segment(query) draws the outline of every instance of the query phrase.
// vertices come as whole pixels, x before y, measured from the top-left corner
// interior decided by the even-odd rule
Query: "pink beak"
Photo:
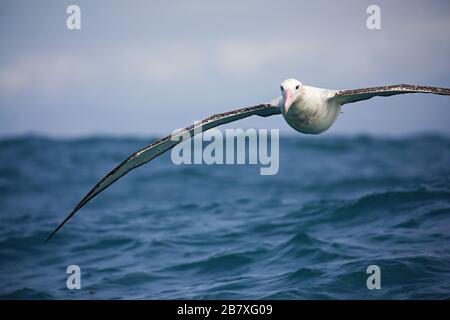
[[[286,90],[284,93],[283,97],[284,101],[284,109],[285,113],[288,113],[288,111],[292,104],[294,99],[293,95],[291,91],[292,90]]]

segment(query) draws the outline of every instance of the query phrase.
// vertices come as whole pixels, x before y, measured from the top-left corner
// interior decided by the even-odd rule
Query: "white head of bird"
[[[281,83],[280,87],[283,100],[282,105],[283,103],[283,109],[284,113],[288,113],[289,109],[294,102],[295,101],[301,96],[301,91],[302,93],[303,86],[301,82],[295,79],[287,79]]]

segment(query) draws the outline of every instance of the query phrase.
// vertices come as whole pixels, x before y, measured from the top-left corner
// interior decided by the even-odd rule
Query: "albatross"
[[[134,153],[106,175],[93,187],[48,237],[45,242],[49,241],[76,213],[92,199],[130,171],[152,160],[184,140],[182,138],[188,133],[190,138],[199,133],[218,126],[255,115],[265,117],[281,114],[291,128],[301,133],[308,134],[319,134],[329,129],[338,118],[342,105],[369,99],[376,96],[384,97],[401,94],[414,93],[421,93],[443,95],[450,95],[450,88],[445,88],[404,84],[344,90],[334,90],[307,86],[295,79],[287,79],[280,84],[281,96],[270,102],[242,108],[232,111],[213,115],[182,130],[158,140]]]

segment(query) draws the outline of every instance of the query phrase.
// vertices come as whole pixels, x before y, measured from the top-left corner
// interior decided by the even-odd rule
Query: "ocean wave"
[[[261,177],[254,167],[240,166],[172,165],[169,153],[122,179],[87,205],[47,245],[42,243],[52,229],[92,186],[95,182],[132,152],[152,141],[153,139],[101,137],[57,139],[34,136],[16,137],[0,140],[0,299],[116,299],[125,298],[178,299],[183,298],[204,299],[394,299],[448,299],[450,290],[450,256],[448,248],[450,241],[450,138],[426,135],[405,138],[351,137],[321,137],[281,138],[280,143],[280,170],[276,176]],[[65,286],[67,265],[78,264],[82,271],[83,290],[69,293]],[[382,290],[368,290],[366,268],[373,264],[379,265],[382,273]]]

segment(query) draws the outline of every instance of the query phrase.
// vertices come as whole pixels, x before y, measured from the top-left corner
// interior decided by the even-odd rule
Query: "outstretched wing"
[[[46,240],[46,242],[51,239],[76,212],[97,195],[130,171],[150,161],[173,147],[179,143],[199,133],[218,126],[254,115],[265,117],[273,115],[279,114],[280,112],[277,106],[277,101],[250,107],[243,108],[233,111],[214,115],[204,120],[182,130],[176,132],[149,145],[134,153],[104,177],[96,184],[49,236]]]
[[[445,88],[422,86],[411,85],[405,84],[396,85],[377,87],[365,88],[357,89],[341,90],[337,92],[334,96],[330,98],[330,101],[336,101],[341,104],[346,104],[369,99],[375,96],[390,96],[399,94],[414,93],[425,93],[441,95],[450,95],[450,88]]]

